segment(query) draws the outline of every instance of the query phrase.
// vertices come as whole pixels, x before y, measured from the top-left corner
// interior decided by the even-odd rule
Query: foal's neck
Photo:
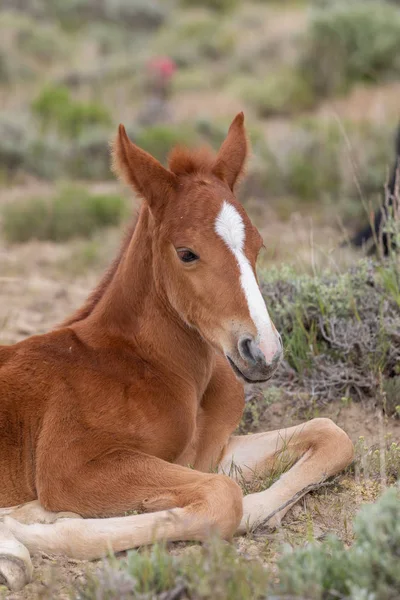
[[[128,244],[112,277],[89,315],[71,326],[90,344],[96,346],[103,346],[107,338],[134,346],[142,357],[154,364],[158,363],[186,378],[204,380],[214,360],[215,352],[203,339],[197,331],[186,324],[171,306],[166,297],[156,284],[153,268],[153,252],[152,245],[154,226],[149,208],[144,204],[141,209],[138,221]]]

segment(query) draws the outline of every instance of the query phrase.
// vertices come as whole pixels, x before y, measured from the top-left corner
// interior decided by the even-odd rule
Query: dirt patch
[[[341,119],[348,120],[355,122],[359,121],[378,122],[387,122],[389,118],[398,119],[400,114],[398,101],[400,90],[400,83],[396,82],[392,82],[378,86],[371,86],[359,84],[345,97],[341,97],[327,100],[322,103],[317,111],[316,116],[331,117],[335,114]]]
[[[243,102],[229,95],[222,92],[208,91],[204,92],[194,91],[189,91],[185,92],[181,92],[178,97],[174,100],[174,113],[177,121],[179,115],[179,121],[194,120],[198,119],[200,114],[203,117],[212,113],[213,119],[234,115],[243,110]]]
[[[94,562],[82,561],[58,556],[44,555],[32,556],[34,571],[33,581],[19,592],[7,592],[4,587],[0,586],[0,597],[9,600],[28,600],[44,598],[62,600],[71,600],[71,588],[75,585],[84,582],[89,574],[94,572],[100,565],[99,561]]]
[[[260,423],[256,430],[261,431],[273,430],[298,424],[315,417],[329,417],[338,425],[345,430],[355,444],[362,435],[367,446],[380,445],[384,439],[389,435],[394,442],[400,442],[400,419],[387,417],[383,415],[381,410],[361,402],[351,402],[347,404],[340,402],[332,402],[323,408],[313,407],[309,400],[305,401],[300,400],[296,401],[291,398],[286,398],[267,407],[260,418]]]

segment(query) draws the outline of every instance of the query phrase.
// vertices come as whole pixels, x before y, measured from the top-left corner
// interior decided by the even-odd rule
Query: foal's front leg
[[[11,532],[0,522],[0,585],[6,585],[12,591],[18,591],[31,581],[33,569],[29,552],[27,548],[15,538]],[[0,519],[1,517],[1,509],[0,511]]]
[[[342,470],[352,461],[354,452],[353,445],[347,434],[329,419],[317,418],[300,425],[280,430],[244,436],[234,436],[230,439],[219,465],[219,470],[239,481],[244,478],[248,482],[256,475],[262,475],[275,470],[278,461],[294,465],[286,472],[267,490],[245,496],[243,503],[244,510],[238,533],[244,533],[262,523],[272,526],[278,525],[285,514],[311,487]]]

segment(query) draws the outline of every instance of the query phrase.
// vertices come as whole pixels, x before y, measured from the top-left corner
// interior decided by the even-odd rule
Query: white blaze
[[[278,336],[275,332],[264,301],[252,268],[244,252],[245,238],[245,226],[242,217],[233,205],[225,201],[215,223],[215,228],[216,232],[223,240],[236,258],[240,272],[240,281],[248,306],[250,316],[258,332],[258,342],[262,351],[265,355],[267,362],[271,360],[279,348]]]

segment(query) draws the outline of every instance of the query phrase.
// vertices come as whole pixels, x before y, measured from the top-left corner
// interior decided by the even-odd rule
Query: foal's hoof
[[[33,569],[30,557],[29,552],[25,546],[16,540],[16,539],[0,522],[0,584],[5,585],[12,591],[19,591],[32,580]]]

